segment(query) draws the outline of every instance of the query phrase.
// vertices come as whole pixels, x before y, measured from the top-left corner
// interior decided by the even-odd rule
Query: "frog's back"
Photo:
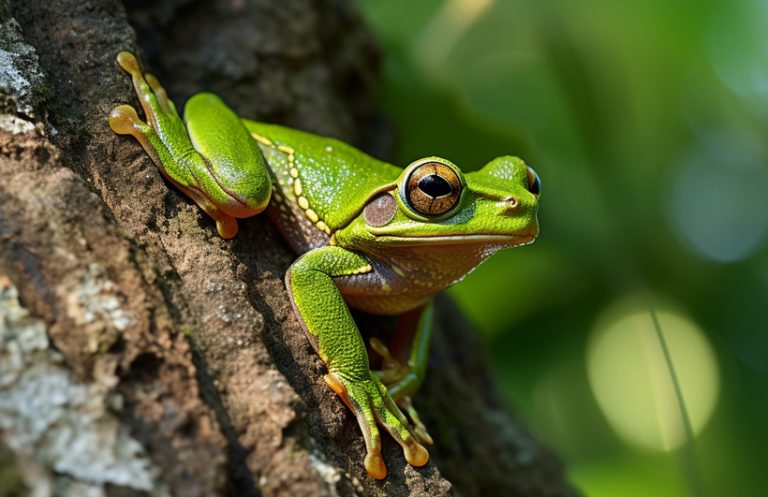
[[[302,252],[327,244],[333,232],[349,223],[360,211],[371,196],[379,189],[396,181],[402,169],[375,159],[340,141],[277,125],[244,120],[245,124],[259,145],[272,173],[274,191],[269,215],[297,252]]]

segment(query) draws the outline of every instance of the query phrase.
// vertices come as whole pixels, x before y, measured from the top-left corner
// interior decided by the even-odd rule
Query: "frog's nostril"
[[[540,195],[541,189],[541,182],[539,176],[531,167],[527,166],[528,185],[527,190],[536,196]]]
[[[500,214],[510,216],[516,214],[520,206],[520,202],[514,197],[508,196],[503,198],[499,204],[501,210]]]

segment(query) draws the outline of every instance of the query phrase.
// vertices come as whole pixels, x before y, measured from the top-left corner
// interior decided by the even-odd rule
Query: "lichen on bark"
[[[4,440],[13,451],[52,471],[50,483],[55,487],[71,489],[76,481],[77,493],[61,492],[60,495],[80,496],[82,492],[92,495],[103,495],[99,492],[108,484],[140,490],[159,497],[169,495],[167,489],[161,482],[158,469],[145,454],[144,447],[129,434],[127,428],[110,410],[110,405],[123,401],[114,395],[110,384],[118,379],[107,379],[97,382],[82,382],[65,366],[62,355],[50,347],[46,326],[42,320],[33,318],[19,303],[17,290],[8,278],[0,276],[0,349],[3,353],[3,361],[0,367],[0,430],[6,433]],[[83,312],[82,321],[90,324],[105,318],[119,330],[118,305],[113,305],[109,296],[111,282],[99,274],[98,268],[91,268],[79,288],[86,293],[71,295]],[[41,482],[27,481],[29,487],[38,488]]]

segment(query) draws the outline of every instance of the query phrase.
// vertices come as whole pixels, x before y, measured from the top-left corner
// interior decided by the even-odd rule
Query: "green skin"
[[[220,236],[231,239],[237,232],[237,220],[266,211],[299,256],[284,277],[296,314],[320,357],[329,368],[325,380],[355,414],[367,445],[365,468],[372,478],[386,477],[377,422],[403,447],[406,462],[416,467],[426,464],[429,457],[424,445],[433,443],[410,401],[424,378],[432,318],[431,297],[459,280],[498,249],[530,243],[537,237],[538,177],[521,159],[507,156],[494,159],[479,171],[465,174],[444,158],[430,157],[412,163],[405,170],[377,160],[339,141],[284,127],[241,119],[212,93],[199,93],[186,102],[184,123],[155,77],[143,74],[133,54],[121,52],[117,63],[130,74],[148,122],[141,121],[133,108],[123,104],[112,111],[109,124],[116,133],[133,135],[143,146],[166,178],[190,197],[216,221]],[[382,370],[371,371],[366,345],[351,315],[349,306],[377,314],[411,314],[416,325],[406,341],[408,348],[393,355],[379,340],[371,339],[371,348],[382,356]],[[416,194],[428,200],[420,208],[409,196],[413,189],[408,180],[422,168],[455,181],[452,187],[433,190],[419,184]]]

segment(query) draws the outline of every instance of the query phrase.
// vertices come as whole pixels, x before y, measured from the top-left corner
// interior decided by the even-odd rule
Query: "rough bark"
[[[113,62],[119,49],[142,54],[178,103],[202,88],[222,94],[241,114],[339,137],[376,153],[386,150],[389,136],[371,104],[378,57],[375,44],[346,0],[263,0],[126,2],[125,8],[118,0],[61,0],[57,2],[0,0],[0,479],[0,496],[20,495],[103,496],[318,496],[449,495],[572,496],[559,464],[502,405],[488,371],[486,359],[467,324],[447,299],[441,299],[428,379],[416,402],[436,439],[430,464],[417,470],[405,464],[396,443],[385,440],[384,455],[391,473],[385,482],[373,481],[363,471],[364,445],[354,420],[321,380],[325,369],[300,331],[281,280],[293,257],[268,221],[257,218],[241,223],[241,232],[233,242],[218,238],[210,220],[165,182],[135,141],[111,133],[106,117],[117,103],[136,103],[128,79]],[[380,325],[379,320],[364,319],[364,327]]]

